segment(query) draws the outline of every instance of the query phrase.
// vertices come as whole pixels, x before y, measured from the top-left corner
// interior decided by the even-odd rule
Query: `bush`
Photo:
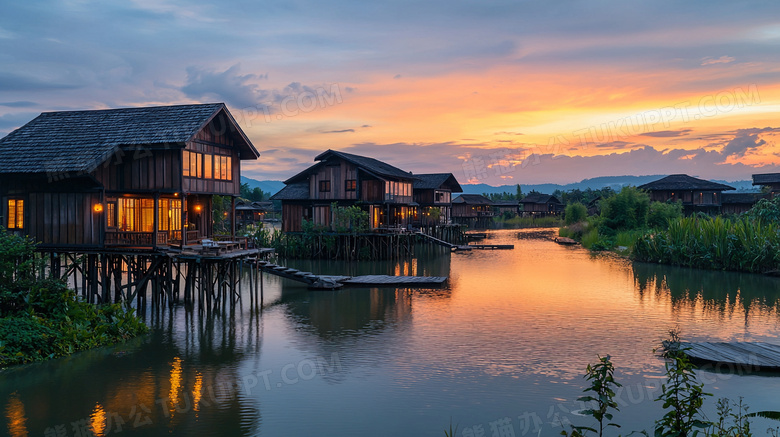
[[[682,201],[677,201],[672,203],[654,202],[650,203],[647,220],[647,224],[650,228],[661,229],[668,229],[669,221],[675,219],[682,217],[683,213]]]
[[[565,221],[566,225],[569,225],[583,221],[587,218],[587,210],[586,206],[579,202],[575,202],[566,206],[565,211]]]
[[[600,227],[602,234],[610,236],[614,235],[616,231],[639,229],[646,226],[649,207],[650,203],[649,196],[645,192],[633,187],[624,187],[619,193],[602,200],[600,204],[601,210],[602,223]]]

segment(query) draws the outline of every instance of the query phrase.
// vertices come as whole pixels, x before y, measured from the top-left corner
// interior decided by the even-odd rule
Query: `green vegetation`
[[[750,426],[749,417],[762,417],[776,420],[780,419],[780,411],[765,411],[754,413],[748,413],[748,408],[741,398],[737,402],[724,398],[717,401],[717,418],[713,421],[707,420],[702,411],[706,397],[712,395],[703,391],[704,384],[699,381],[694,366],[682,349],[673,347],[664,349],[666,382],[662,386],[662,393],[655,400],[663,403],[664,414],[660,419],[655,421],[653,435],[657,437],[684,437],[700,435],[708,437],[748,437],[753,435]],[[581,397],[577,400],[586,402],[593,407],[579,412],[584,415],[593,417],[598,423],[597,427],[592,426],[572,425],[570,431],[562,430],[561,435],[572,437],[591,435],[603,436],[606,427],[621,427],[612,421],[614,412],[619,411],[614,389],[621,386],[614,378],[614,367],[609,356],[599,358],[599,363],[588,365],[584,377],[591,383],[584,391],[593,394]],[[678,333],[672,329],[667,345],[680,345]],[[651,435],[646,431],[634,431],[629,434]],[[769,433],[776,436],[776,430],[770,429]]]
[[[527,228],[550,227],[558,227],[562,225],[562,221],[560,217],[554,216],[537,217],[527,216],[517,216],[515,215],[510,218],[499,216],[494,218],[494,226],[498,229],[514,229]]]
[[[247,200],[252,201],[261,201],[266,200],[270,197],[271,193],[267,193],[263,191],[258,187],[256,187],[253,189],[250,188],[248,183],[240,183],[240,197]]]
[[[483,193],[482,195],[492,201],[522,200],[525,197],[519,184],[517,184],[515,193],[506,192],[498,193]]]
[[[710,269],[733,270],[760,273],[780,270],[780,229],[776,223],[766,223],[762,220],[751,220],[748,213],[747,218],[739,218],[734,221],[720,217],[699,216],[680,218],[670,221],[667,230],[649,232],[638,238],[633,251],[633,256],[635,260]]]
[[[571,224],[582,222],[587,219],[587,210],[586,206],[579,202],[574,202],[567,205],[564,212],[565,222],[566,225],[573,225]]]
[[[120,303],[98,306],[79,301],[74,291],[70,290],[62,280],[51,278],[41,279],[35,274],[45,270],[40,260],[34,257],[35,244],[32,240],[10,234],[0,227],[0,367],[65,356],[81,350],[118,343],[146,332],[148,327],[133,314],[133,310],[124,310]]]

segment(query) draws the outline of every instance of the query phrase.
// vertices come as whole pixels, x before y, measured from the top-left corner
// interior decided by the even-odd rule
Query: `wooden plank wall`
[[[156,191],[177,192],[181,191],[180,176],[182,172],[181,159],[181,149],[176,147],[168,149],[156,150],[140,148],[140,149],[124,151],[122,155],[115,155],[110,160],[96,168],[93,173],[96,179],[103,184],[108,192],[125,192]]]
[[[361,194],[361,200],[369,202],[383,202],[385,193],[384,182],[379,180],[360,180]]]
[[[326,164],[320,167],[317,172],[311,175],[310,180],[310,198],[321,200],[343,200],[341,199],[353,200],[357,199],[357,191],[346,192],[346,180],[357,180],[357,169],[351,164],[342,160]],[[330,192],[319,192],[319,185],[320,181],[330,181],[331,187]],[[360,189],[359,183],[357,188]]]
[[[215,155],[227,155],[231,157],[232,180],[228,181],[214,179],[183,177],[183,192],[206,194],[235,195],[240,194],[240,165],[239,152],[232,138],[224,132],[217,128],[213,122],[198,133],[194,141],[187,143],[186,150]]]
[[[282,208],[282,232],[297,232],[302,231],[302,221],[304,217],[304,206],[299,204],[293,204],[283,203]]]
[[[28,193],[25,209],[25,232],[41,244],[50,245],[85,246],[98,246],[102,244],[101,234],[105,212],[97,213],[93,211],[93,206],[100,202],[100,193],[64,193]]]

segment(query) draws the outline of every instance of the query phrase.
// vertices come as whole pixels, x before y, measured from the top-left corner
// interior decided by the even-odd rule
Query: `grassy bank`
[[[63,281],[56,279],[38,279],[34,273],[41,270],[40,261],[33,257],[35,247],[32,241],[9,234],[0,227],[0,367],[60,357],[91,348],[115,344],[147,332],[148,328],[131,310],[126,310],[119,304],[97,306],[79,301],[74,291],[69,289]]]
[[[720,217],[688,217],[670,221],[668,230],[648,232],[637,238],[632,255],[635,260],[709,269],[729,270],[760,273],[780,271],[780,229],[776,223],[765,224],[761,221],[742,218],[731,220]]]
[[[564,223],[560,218],[555,216],[539,217],[529,217],[517,216],[509,218],[505,218],[500,216],[494,218],[494,227],[497,229],[513,229],[551,227],[559,227]]]

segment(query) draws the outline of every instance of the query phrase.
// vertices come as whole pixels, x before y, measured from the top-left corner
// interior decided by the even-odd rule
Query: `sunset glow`
[[[224,101],[261,152],[261,160],[245,164],[244,175],[262,180],[283,180],[311,164],[314,156],[328,148],[375,157],[414,172],[452,172],[461,182],[504,183],[566,183],[597,176],[683,173],[727,180],[748,179],[752,173],[779,171],[777,111],[780,107],[777,7],[774,3],[748,7],[732,4],[656,2],[594,4],[580,1],[561,7],[542,2],[388,2],[379,4],[348,1],[247,4],[152,2],[137,0],[127,5],[105,5],[95,9],[80,1],[34,7],[11,5],[0,21],[0,42],[4,61],[0,70],[0,133],[6,133],[45,111]],[[92,38],[110,29],[115,38]]]

